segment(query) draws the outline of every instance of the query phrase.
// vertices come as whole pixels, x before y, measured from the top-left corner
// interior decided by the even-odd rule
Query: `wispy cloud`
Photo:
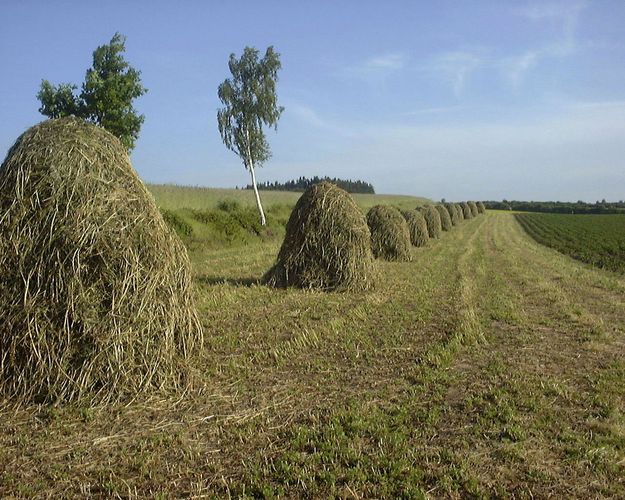
[[[484,63],[483,56],[476,52],[459,50],[446,52],[436,55],[430,63],[424,68],[441,76],[451,87],[456,98],[460,97],[471,74]]]
[[[502,59],[500,65],[504,78],[516,88],[520,85],[528,72],[538,64],[542,59],[566,57],[575,53],[579,45],[576,38],[576,32],[578,27],[580,15],[587,5],[586,1],[565,0],[558,2],[544,2],[532,4],[516,11],[516,14],[534,23],[551,23],[557,32],[556,39],[552,42],[526,51],[520,54]]]
[[[371,82],[375,82],[384,79],[391,74],[401,70],[406,66],[407,58],[405,54],[401,53],[388,53],[373,56],[365,60],[346,66],[342,69],[342,73],[350,77],[354,77]]]
[[[318,112],[308,105],[296,102],[288,102],[285,108],[287,113],[291,114],[301,123],[310,127],[344,137],[351,137],[354,135],[350,128],[340,124],[338,124],[321,116]]]

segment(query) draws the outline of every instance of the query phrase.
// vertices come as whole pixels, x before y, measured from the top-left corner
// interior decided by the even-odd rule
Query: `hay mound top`
[[[187,383],[186,358],[203,339],[192,296],[190,268],[185,248],[165,224],[151,196],[132,168],[127,152],[118,139],[104,129],[71,117],[46,121],[27,130],[14,144],[0,168],[0,351],[0,392],[6,395],[43,402],[67,401],[84,397],[97,402],[125,399],[149,388],[174,388]]]
[[[413,246],[420,247],[425,246],[429,239],[429,235],[426,222],[422,214],[416,210],[409,210],[401,212],[408,225],[410,233],[410,239]]]
[[[288,221],[285,238],[278,255],[277,262],[264,277],[264,281],[272,286],[283,287],[289,286],[329,290],[364,290],[370,288],[375,280],[375,267],[370,245],[370,233],[364,216],[352,198],[347,192],[328,182],[322,182],[311,187],[300,197]]]
[[[369,210],[367,214],[367,221],[371,234],[371,248],[375,257],[393,261],[407,261],[411,260],[411,244],[409,227],[400,212],[394,207],[380,205],[376,205]]]
[[[421,211],[426,221],[428,229],[429,237],[433,239],[441,238],[442,231],[441,220],[440,215],[437,209],[433,205],[429,205],[422,208]]]
[[[440,216],[441,224],[441,229],[444,231],[450,231],[453,225],[452,222],[451,217],[447,209],[442,205],[436,205],[435,207],[438,212]]]

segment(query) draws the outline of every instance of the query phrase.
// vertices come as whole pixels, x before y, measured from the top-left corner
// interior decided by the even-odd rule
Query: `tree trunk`
[[[249,165],[249,170],[251,174],[253,188],[254,190],[257,205],[260,215],[261,223],[262,227],[266,225],[266,220],[261,201],[257,187],[254,167],[251,161]]]

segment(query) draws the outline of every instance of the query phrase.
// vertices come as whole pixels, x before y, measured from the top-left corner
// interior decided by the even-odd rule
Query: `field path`
[[[205,351],[196,363],[197,382],[185,395],[152,397],[126,404],[93,409],[79,407],[14,407],[9,401],[0,404],[0,496],[193,497],[283,496],[292,498],[557,497],[625,497],[625,277],[586,266],[532,241],[509,213],[490,212],[460,225],[426,247],[414,249],[412,263],[380,263],[381,281],[373,293],[339,294],[270,289],[256,284],[278,253],[277,243],[217,251],[198,249],[192,254],[201,316],[208,335]]]

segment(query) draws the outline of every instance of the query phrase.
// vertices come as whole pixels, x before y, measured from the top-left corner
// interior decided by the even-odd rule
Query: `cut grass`
[[[382,279],[374,291],[351,294],[331,294],[290,289],[277,291],[256,284],[277,253],[278,241],[270,241],[251,248],[194,249],[191,253],[203,323],[211,334],[200,364],[206,385],[178,400],[142,400],[127,406],[109,406],[86,412],[81,407],[10,409],[0,405],[0,460],[0,495],[47,496],[184,496],[391,497],[624,497],[624,481],[625,335],[625,277],[586,267],[532,241],[509,214],[488,211],[485,216],[468,220],[426,247],[412,249],[413,262],[380,262]]]

